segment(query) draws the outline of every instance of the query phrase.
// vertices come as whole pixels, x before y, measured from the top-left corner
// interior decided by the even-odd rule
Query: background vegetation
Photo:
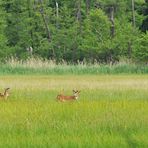
[[[148,35],[147,31],[148,23],[148,0],[74,0],[72,1],[62,0],[0,0],[0,59],[3,63],[5,59],[12,56],[24,60],[31,56],[36,57],[41,57],[44,59],[53,59],[58,62],[63,60],[74,63],[85,60],[92,63],[96,61],[103,63],[114,63],[124,57],[140,63],[142,62],[147,63],[148,61]]]
[[[131,60],[126,60],[124,59],[117,63],[112,65],[113,64],[102,64],[98,62],[95,61],[95,63],[89,63],[85,61],[81,62],[77,62],[77,64],[68,63],[68,62],[62,60],[62,61],[57,63],[55,60],[47,60],[39,58],[29,58],[26,60],[19,60],[15,58],[10,58],[12,59],[7,60],[7,62],[3,64],[2,62],[0,65],[0,75],[86,75],[109,74],[148,74],[148,66],[144,64],[136,64],[130,61]]]

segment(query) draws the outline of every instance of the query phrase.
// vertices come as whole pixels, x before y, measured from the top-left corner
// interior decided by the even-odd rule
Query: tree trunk
[[[74,34],[75,39],[77,35],[81,34],[82,30],[82,22],[81,9],[81,0],[77,0],[76,7],[77,8],[76,15],[76,19],[79,25],[78,30],[77,29],[76,34]],[[73,46],[72,51],[72,57],[74,63],[76,60],[77,49],[76,44],[77,44],[76,42]]]
[[[57,2],[56,3],[56,27],[58,30],[59,26],[59,6]]]
[[[115,31],[114,18],[114,7],[110,7],[110,20],[111,22],[110,33],[112,39],[115,35]]]
[[[131,41],[128,41],[128,57],[130,60],[132,51],[131,45]]]
[[[86,0],[86,15],[90,14],[89,13],[90,7],[90,0]]]
[[[51,41],[51,37],[50,32],[47,21],[45,17],[45,12],[44,11],[43,4],[42,0],[39,0],[40,6],[40,12],[45,26],[47,34],[48,40],[50,43]]]
[[[135,22],[135,2],[136,1],[132,0],[132,23],[133,27],[136,27]]]
[[[31,45],[28,45],[34,48],[33,39],[33,30],[31,29],[29,30],[31,41]],[[30,19],[31,17],[31,9],[30,7],[31,3],[30,5],[31,1],[29,0],[27,0],[28,10],[28,15]],[[32,22],[30,20],[29,25],[30,26],[32,26]]]
[[[77,22],[78,21],[80,25],[80,30],[81,28],[81,0],[78,0],[77,11],[77,15],[76,13],[77,18]]]

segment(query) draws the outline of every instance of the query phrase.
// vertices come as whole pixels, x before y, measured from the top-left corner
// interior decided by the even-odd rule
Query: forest
[[[76,63],[79,61],[86,61],[92,63],[96,62],[105,63],[114,63],[120,61],[120,59],[129,59],[132,61],[139,63],[148,63],[148,0],[72,0],[74,1],[68,0],[0,0],[0,61],[3,62],[12,57],[23,60],[33,57],[42,58],[48,60],[55,60],[59,62],[63,60],[72,63]]]

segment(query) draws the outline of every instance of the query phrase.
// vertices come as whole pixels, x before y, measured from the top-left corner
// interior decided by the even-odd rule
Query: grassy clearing
[[[123,148],[132,147],[147,148],[148,144],[147,140],[148,134],[148,91],[148,75],[133,75],[127,76],[123,75],[89,76],[74,76],[69,75],[65,76],[0,76],[0,89],[9,86],[11,89],[11,95],[8,101],[0,101],[0,147],[35,147],[33,148],[42,147],[91,147],[118,147]],[[81,90],[80,100],[73,102],[60,103],[55,100],[56,96],[63,88],[66,94],[71,94],[71,90],[75,88]]]

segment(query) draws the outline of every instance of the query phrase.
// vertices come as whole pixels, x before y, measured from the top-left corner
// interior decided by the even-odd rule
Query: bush
[[[135,60],[139,62],[143,62],[148,63],[148,31],[147,33],[142,35],[140,39],[139,37],[136,41],[137,42],[134,47],[134,56]]]

